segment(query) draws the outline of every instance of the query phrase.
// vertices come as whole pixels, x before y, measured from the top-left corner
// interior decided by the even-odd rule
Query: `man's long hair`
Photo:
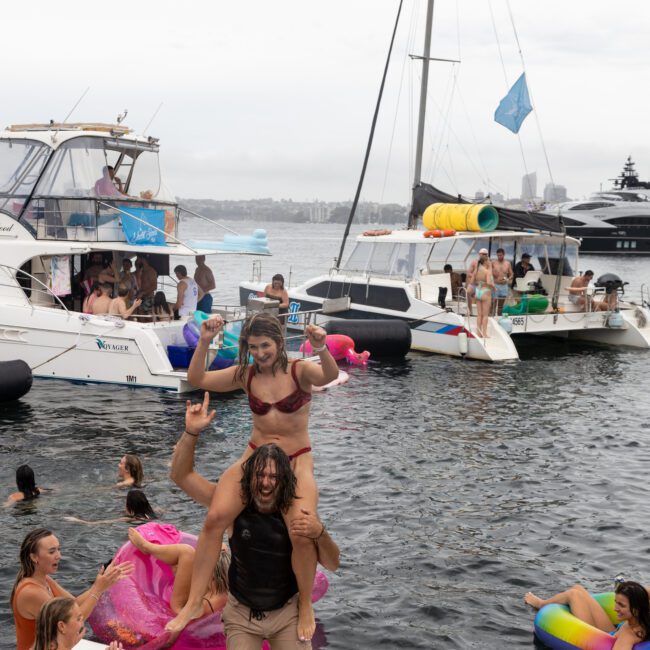
[[[281,512],[286,512],[296,497],[296,478],[292,470],[289,457],[279,446],[272,444],[259,446],[243,464],[243,475],[241,481],[241,489],[242,497],[246,507],[255,507],[254,490],[256,476],[264,471],[267,461],[274,461],[277,475],[277,497],[275,507]]]

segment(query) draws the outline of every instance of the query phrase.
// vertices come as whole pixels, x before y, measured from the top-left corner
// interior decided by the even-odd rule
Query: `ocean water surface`
[[[579,581],[595,591],[609,590],[617,572],[642,581],[650,580],[646,563],[650,550],[645,528],[650,489],[644,479],[650,457],[647,431],[650,424],[650,401],[646,395],[650,352],[533,340],[523,348],[520,362],[492,364],[412,353],[402,362],[370,362],[366,368],[350,368],[350,383],[314,396],[311,424],[322,517],[343,551],[340,570],[330,577],[330,591],[316,607],[319,628],[315,648],[533,648],[532,611],[523,605],[522,594],[530,589],[544,596]],[[55,530],[65,554],[56,579],[74,594],[88,588],[98,569],[126,539],[127,523],[87,526],[64,521],[66,514],[93,520],[120,515],[125,493],[111,488],[123,453],[136,453],[144,459],[147,496],[166,522],[198,534],[205,512],[175,487],[167,477],[172,447],[183,428],[184,397],[155,390],[36,379],[32,391],[15,405],[0,407],[0,484],[7,495],[14,490],[14,468],[26,462],[34,468],[39,484],[54,490],[36,501],[0,510],[4,549],[0,562],[0,649],[15,648],[8,598],[17,569],[18,548],[27,531],[43,524]],[[273,257],[263,261],[264,277],[280,272],[299,281],[327,269],[337,252],[342,225],[272,224],[268,226]],[[217,419],[198,444],[197,469],[214,478],[244,450],[252,423],[244,394],[213,395]],[[238,280],[250,277],[252,258],[220,256],[212,263],[223,303],[236,300]],[[590,258],[580,265],[597,273],[612,270],[636,286],[650,279],[650,260]],[[197,221],[184,225],[189,235],[205,234]],[[247,235],[255,224],[237,227]]]

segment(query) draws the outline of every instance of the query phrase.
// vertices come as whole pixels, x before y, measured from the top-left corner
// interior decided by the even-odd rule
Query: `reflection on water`
[[[316,610],[329,648],[533,648],[532,616],[520,599],[528,588],[545,595],[578,581],[595,590],[607,590],[618,572],[645,582],[650,579],[644,560],[650,550],[644,514],[650,488],[644,479],[650,456],[646,433],[650,423],[650,405],[646,388],[650,354],[636,350],[615,350],[559,341],[543,343],[536,339],[522,349],[522,362],[491,364],[411,353],[404,362],[370,363],[367,368],[349,368],[350,383],[314,396],[311,425],[322,517],[342,548],[342,566]],[[189,532],[198,533],[206,511],[189,501],[167,478],[171,449],[183,427],[184,398],[153,390],[36,380],[32,391],[12,410],[0,409],[2,463],[0,481],[6,494],[12,491],[15,467],[29,461],[40,483],[55,491],[31,504],[0,510],[6,550],[0,561],[0,608],[1,650],[13,648],[8,598],[17,568],[18,546],[28,529],[47,524],[60,536],[65,558],[58,573],[61,583],[75,593],[87,588],[99,567],[126,538],[126,523],[89,528],[64,521],[66,514],[93,519],[120,515],[124,493],[112,489],[120,456],[130,451],[144,457],[146,492],[154,507],[165,510],[162,518]],[[215,478],[245,449],[252,422],[243,394],[216,396],[217,421],[199,444],[197,469]],[[227,293],[233,282],[220,267],[217,280]],[[287,273],[282,258],[270,261],[269,270]],[[647,267],[635,262],[631,269],[641,278]],[[279,246],[289,248],[289,233],[283,231]],[[318,267],[304,262],[305,278]]]

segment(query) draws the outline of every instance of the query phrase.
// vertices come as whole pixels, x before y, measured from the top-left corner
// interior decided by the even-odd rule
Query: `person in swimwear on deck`
[[[620,622],[618,625],[613,624],[605,611],[587,590],[578,584],[565,591],[546,599],[542,599],[529,592],[525,594],[524,601],[533,607],[539,609],[548,604],[555,603],[569,606],[571,613],[581,620],[615,637],[616,641],[612,650],[631,650],[636,643],[650,639],[650,606],[649,591],[637,582],[627,581],[618,584],[615,591],[615,610]]]
[[[188,380],[194,385],[210,391],[223,392],[241,389],[246,392],[253,415],[253,428],[251,440],[242,457],[225,471],[217,486],[197,545],[191,591],[187,604],[176,618],[166,627],[176,635],[199,613],[202,595],[205,591],[209,572],[216,563],[223,534],[244,508],[240,490],[243,463],[259,445],[275,443],[288,454],[297,480],[297,498],[283,517],[288,525],[304,509],[315,514],[317,509],[318,493],[313,474],[313,460],[308,430],[309,406],[312,386],[323,386],[338,377],[338,366],[325,345],[326,331],[314,325],[307,326],[306,333],[314,352],[319,355],[321,364],[304,361],[288,362],[281,325],[276,317],[263,313],[250,316],[244,324],[240,336],[239,364],[228,368],[210,372],[204,369],[209,344],[225,324],[220,315],[203,322],[199,341],[188,371]],[[311,639],[316,625],[310,596],[316,569],[316,551],[311,540],[291,533],[293,549],[292,564],[299,590],[299,615],[297,635],[300,640]],[[249,353],[254,363],[249,365]]]
[[[488,338],[488,322],[492,300],[492,292],[494,288],[494,281],[492,276],[491,265],[489,258],[487,249],[483,248],[479,251],[479,257],[474,271],[469,278],[469,283],[475,287],[474,294],[476,299],[477,311],[477,330],[479,337]]]

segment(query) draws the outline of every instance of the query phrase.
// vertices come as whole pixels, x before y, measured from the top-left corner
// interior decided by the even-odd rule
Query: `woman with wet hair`
[[[174,320],[174,316],[172,308],[168,303],[164,292],[159,291],[154,294],[152,314],[154,321],[170,321]]]
[[[84,620],[88,617],[102,594],[120,579],[129,575],[133,569],[132,563],[128,562],[117,565],[110,564],[105,568],[100,569],[92,586],[76,598],[60,586],[51,576],[57,572],[61,558],[61,551],[58,539],[49,529],[39,528],[28,533],[21,545],[19,557],[20,567],[11,594],[10,601],[15,621],[17,650],[29,650],[35,641],[36,629],[36,619],[42,606],[55,597],[66,597],[74,600],[78,605]]]
[[[279,314],[280,320],[284,325],[285,321],[284,315],[288,313],[289,299],[288,293],[284,287],[284,278],[281,274],[277,274],[272,277],[272,282],[266,285],[264,292],[266,298],[279,301]]]
[[[567,605],[573,616],[617,638],[612,650],[632,650],[633,646],[642,641],[650,640],[650,604],[649,591],[640,584],[633,581],[626,581],[616,585],[614,609],[619,620],[618,624],[612,623],[604,609],[585,588],[578,584],[565,591],[546,599],[539,598],[531,592],[525,593],[524,602],[537,609],[552,603]]]
[[[143,466],[138,456],[131,454],[127,454],[122,457],[118,465],[118,475],[120,480],[116,485],[116,487],[141,487],[143,483]]]
[[[36,498],[41,494],[41,490],[36,485],[34,471],[29,465],[25,464],[18,467],[16,471],[16,483],[18,491],[10,495],[4,505],[10,505],[17,502],[30,500]]]
[[[120,517],[109,519],[90,521],[71,516],[63,517],[67,521],[91,525],[124,522],[132,523],[148,521],[155,519],[159,516],[153,509],[144,492],[138,489],[131,489],[127,494],[125,508],[125,514]]]
[[[252,414],[253,428],[250,441],[242,456],[224,472],[217,485],[197,546],[191,592],[186,607],[166,627],[176,634],[199,612],[201,594],[205,591],[207,576],[217,560],[218,550],[214,545],[245,507],[241,492],[242,465],[256,448],[274,442],[288,455],[297,480],[295,501],[282,514],[291,532],[290,521],[300,516],[303,509],[313,513],[317,512],[318,490],[314,477],[312,449],[308,429],[312,386],[323,386],[338,377],[338,366],[325,345],[326,331],[314,325],[308,325],[305,330],[314,352],[320,356],[320,364],[302,360],[289,361],[279,320],[272,315],[261,313],[250,316],[245,322],[240,333],[238,364],[218,371],[205,371],[205,364],[208,347],[225,323],[220,315],[202,322],[200,338],[188,372],[188,380],[195,386],[209,391],[226,392],[241,389],[245,391]],[[315,626],[311,595],[316,568],[317,554],[312,540],[290,532],[293,549],[292,564],[299,590],[299,615],[297,635],[300,640],[312,639]],[[185,431],[184,436],[196,434]]]

